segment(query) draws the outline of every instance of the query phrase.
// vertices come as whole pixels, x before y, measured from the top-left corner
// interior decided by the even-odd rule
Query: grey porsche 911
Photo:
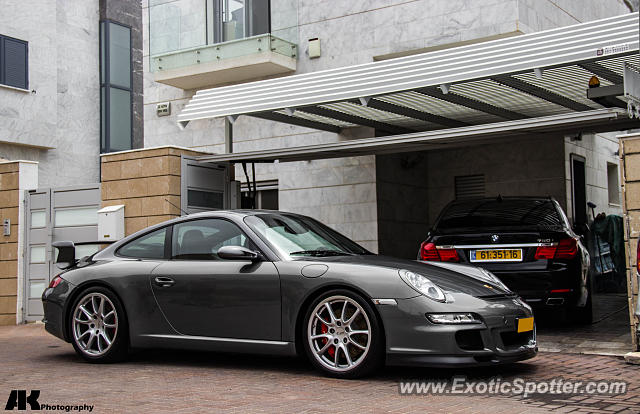
[[[376,255],[312,218],[284,212],[235,210],[201,213],[178,218],[144,229],[88,257],[76,259],[73,242],[57,242],[59,267],[65,270],[54,278],[42,296],[46,331],[72,344],[79,355],[89,362],[114,362],[126,357],[130,348],[171,348],[287,355],[304,355],[322,372],[333,377],[352,378],[367,375],[383,364],[422,366],[472,366],[513,362],[535,357],[537,350],[532,309],[489,271],[459,264],[409,261]]]

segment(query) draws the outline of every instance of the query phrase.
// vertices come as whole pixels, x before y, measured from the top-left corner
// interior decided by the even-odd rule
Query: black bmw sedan
[[[43,295],[46,331],[72,344],[78,354],[90,362],[112,362],[124,358],[130,348],[159,347],[288,355],[303,354],[324,374],[345,378],[363,376],[382,364],[442,366],[498,364],[532,358],[537,352],[532,309],[487,270],[448,263],[429,264],[375,255],[330,228],[309,217],[271,211],[216,211],[182,217],[142,230],[89,257],[76,260],[73,242],[58,242],[58,263],[67,270],[55,277]]]
[[[572,231],[568,219],[558,202],[551,198],[529,197],[498,197],[459,200],[451,202],[443,209],[419,250],[418,256],[419,260],[471,264],[489,270],[534,308],[545,308],[559,311],[579,322],[589,323],[592,317],[591,302],[591,293],[588,276],[589,270],[589,255],[579,236]]]

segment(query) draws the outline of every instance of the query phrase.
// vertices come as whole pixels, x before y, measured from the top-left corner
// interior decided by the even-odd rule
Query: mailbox
[[[124,224],[124,205],[114,205],[112,206],[104,207],[98,211],[98,241],[117,241],[125,237]]]

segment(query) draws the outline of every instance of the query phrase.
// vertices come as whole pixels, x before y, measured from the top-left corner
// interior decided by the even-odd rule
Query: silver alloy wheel
[[[357,301],[346,296],[331,296],[321,301],[314,309],[309,320],[307,332],[307,339],[315,359],[324,367],[332,371],[342,372],[349,371],[360,365],[369,353],[372,335],[370,322],[365,311]]]
[[[112,346],[116,338],[118,330],[118,316],[115,307],[109,298],[101,293],[89,293],[82,298],[78,303],[73,313],[73,335],[76,345],[86,354],[94,357],[104,355]]]

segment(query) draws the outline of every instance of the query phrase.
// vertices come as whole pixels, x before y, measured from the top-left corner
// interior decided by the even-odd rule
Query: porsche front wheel
[[[355,378],[369,374],[379,366],[382,360],[381,355],[383,345],[381,339],[381,328],[370,304],[359,295],[349,291],[338,290],[324,293],[310,305],[305,321],[305,348],[312,363],[324,373],[331,376],[341,378]]]

